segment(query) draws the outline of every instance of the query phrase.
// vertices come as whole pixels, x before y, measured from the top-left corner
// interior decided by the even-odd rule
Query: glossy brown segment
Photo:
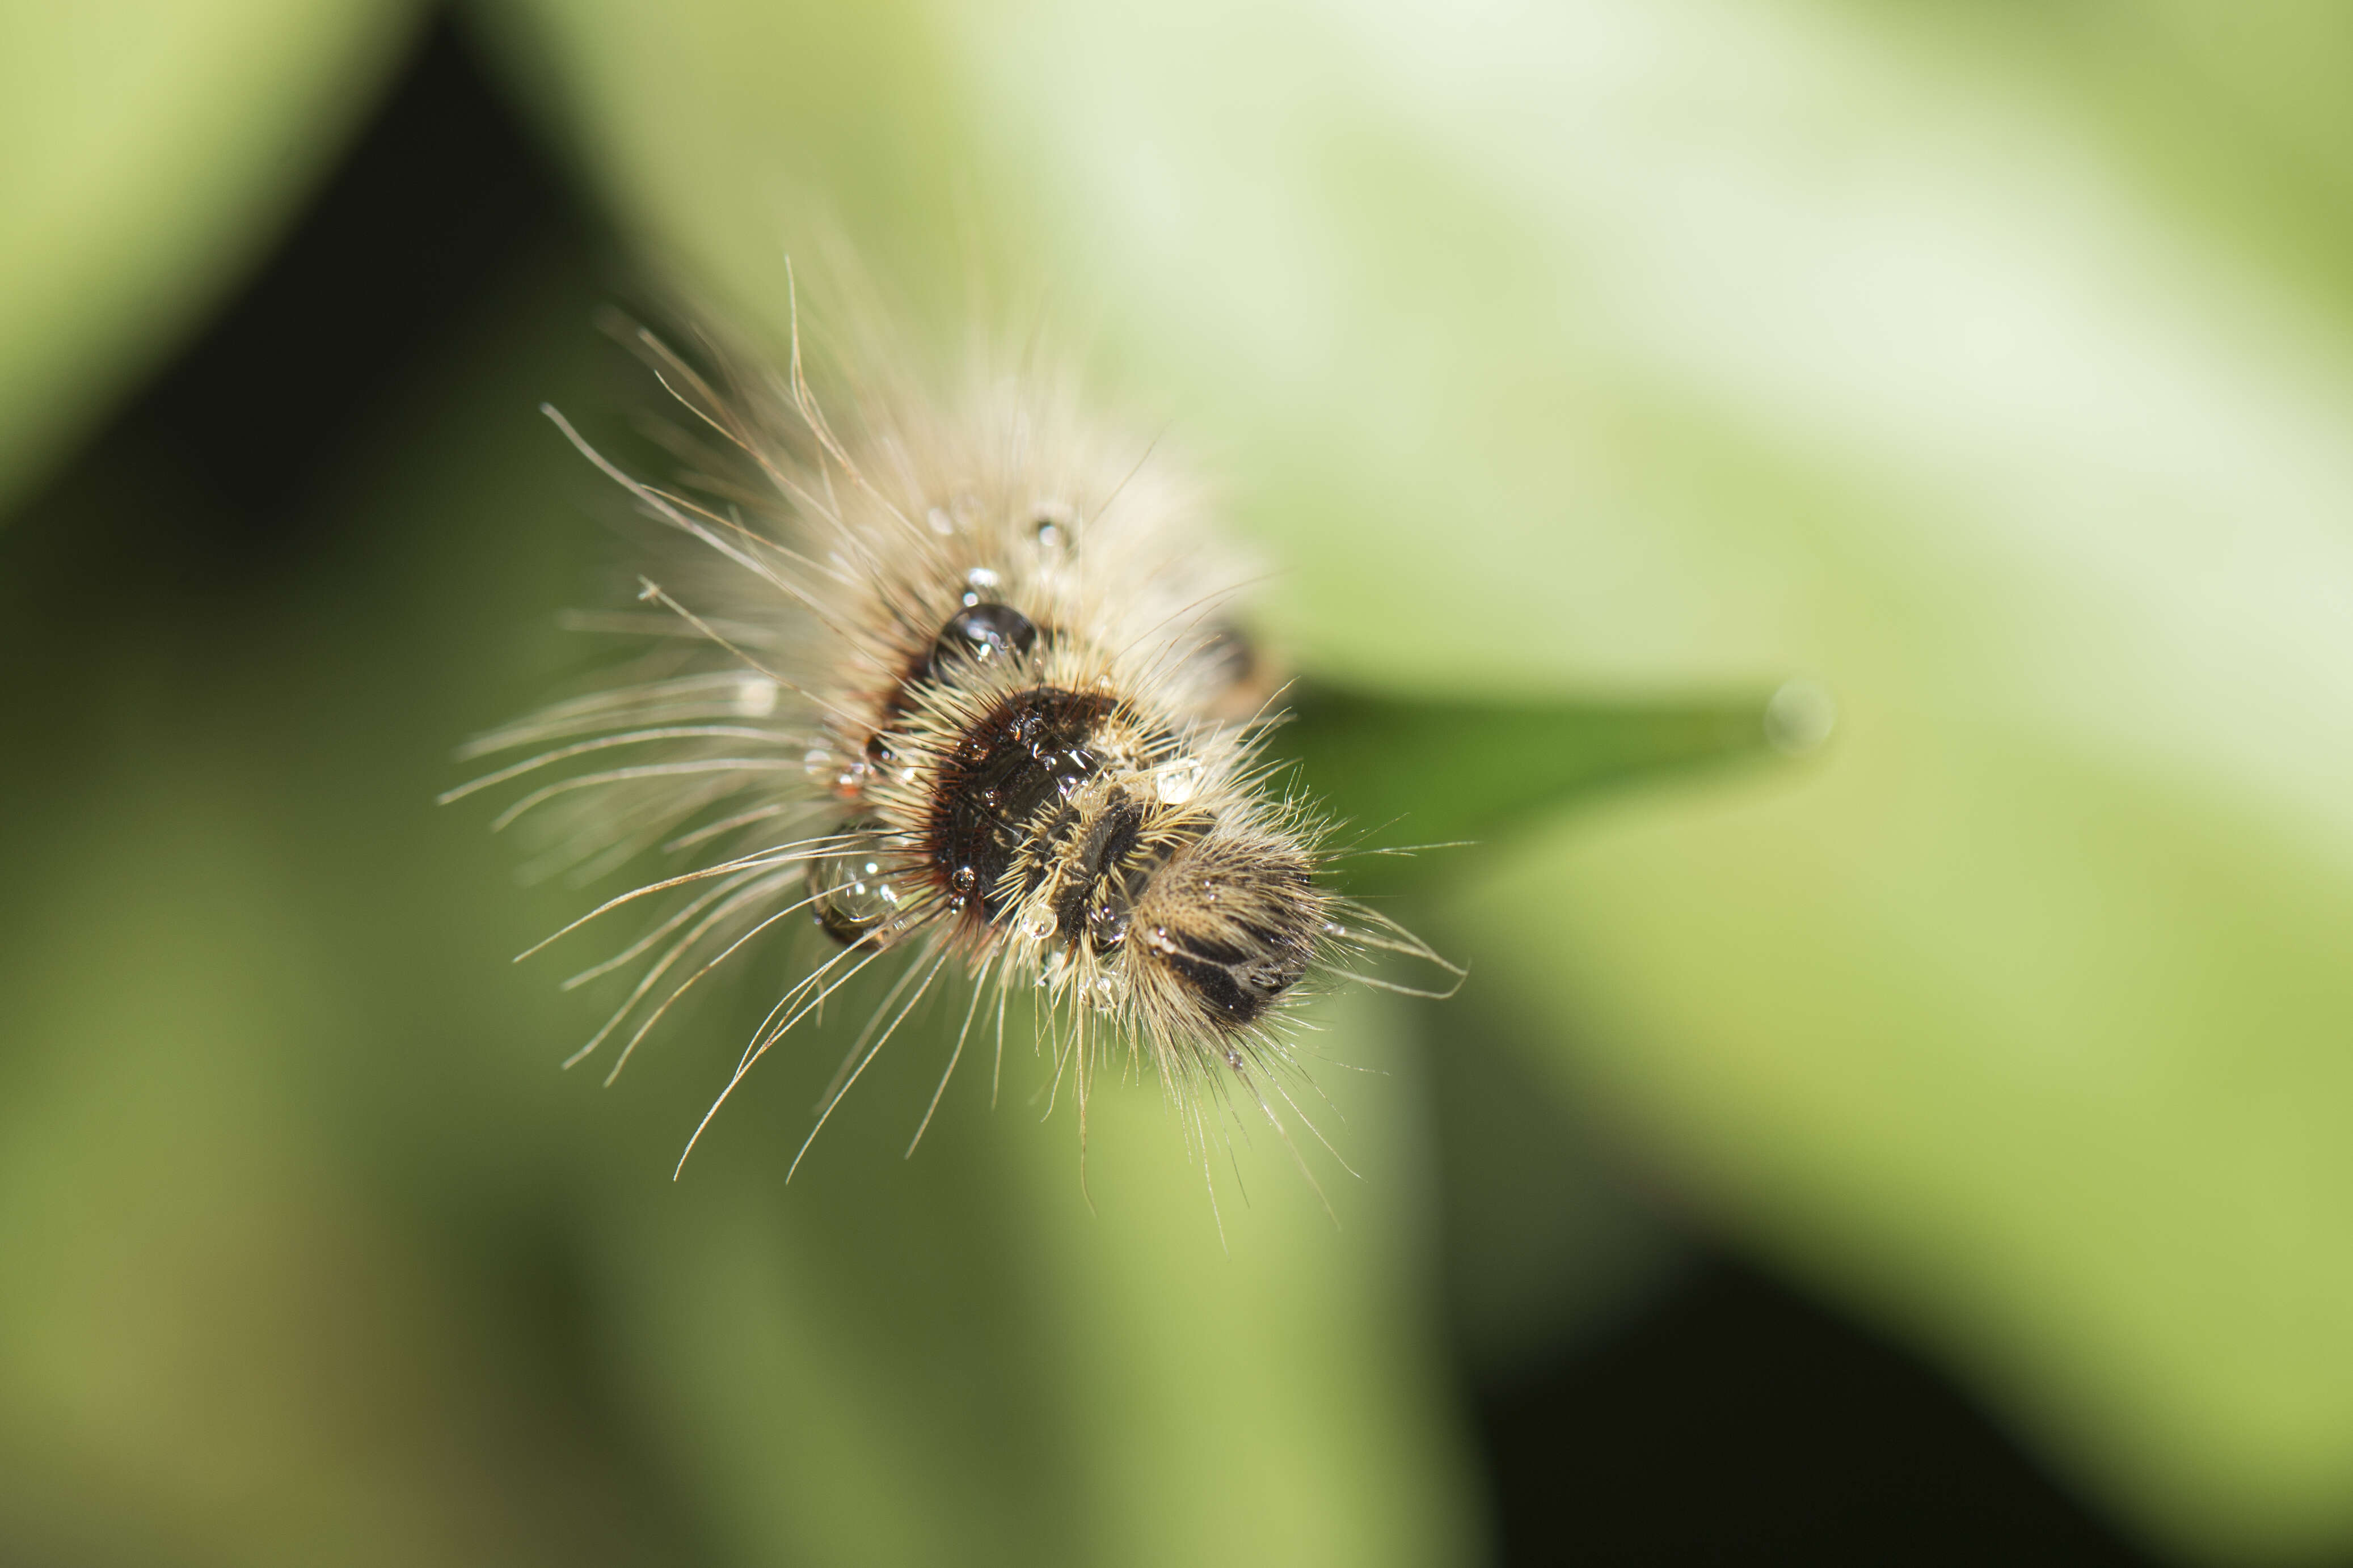
[[[995,921],[1006,904],[1000,884],[1026,844],[1040,837],[1041,819],[1061,811],[1070,796],[1102,767],[1102,758],[1088,745],[1116,704],[1107,696],[1039,687],[1009,696],[968,731],[938,774],[927,839],[940,878],[953,889],[969,887],[984,919]]]

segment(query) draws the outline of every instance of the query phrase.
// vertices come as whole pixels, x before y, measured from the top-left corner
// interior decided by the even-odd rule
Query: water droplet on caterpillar
[[[1061,502],[1045,502],[1039,505],[1033,512],[1032,535],[1040,552],[1050,556],[1064,555],[1075,547],[1079,521],[1074,510]]]
[[[1158,772],[1154,784],[1157,797],[1164,805],[1176,805],[1187,804],[1198,791],[1203,774],[1201,763],[1196,759],[1183,759],[1167,765]]]
[[[846,946],[888,935],[909,911],[913,882],[901,863],[902,856],[880,823],[870,820],[844,826],[846,843],[809,863],[807,876],[817,923],[830,936]]]

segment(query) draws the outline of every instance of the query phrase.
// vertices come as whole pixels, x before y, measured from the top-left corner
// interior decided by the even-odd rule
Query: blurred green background
[[[1810,1561],[2353,1561],[2353,8],[2307,0],[2227,9],[2179,0],[1586,0],[1514,6],[487,1],[448,16],[358,0],[16,1],[0,22],[0,1559],[51,1563]],[[1270,1139],[1242,1149],[1220,1236],[1171,1121],[1144,1088],[1099,1101],[1083,1194],[1069,1115],[1038,1125],[1039,1064],[1010,1051],[1004,1104],[965,1071],[915,1160],[899,1159],[943,1057],[929,1035],[886,1057],[785,1189],[830,1047],[764,1063],[674,1187],[666,1178],[758,982],[659,1036],[614,1090],[554,1067],[603,1015],[512,954],[578,910],[576,892],[521,886],[480,813],[432,808],[465,734],[526,709],[594,658],[557,613],[608,595],[610,496],[534,414],[543,398],[618,425],[628,395],[591,317],[658,268],[773,327],[785,257],[842,233],[923,330],[952,342],[977,275],[1045,302],[1124,401],[1154,410],[1224,479],[1237,526],[1282,563],[1268,617],[1310,679],[1357,695],[1300,731],[1307,775],[1421,837],[1478,808],[1480,847],[1427,860],[1398,907],[1473,977],[1445,1007],[1342,996],[1317,1016],[1350,1175],[1315,1157],[1336,1225]],[[1779,1394],[1830,1473],[1792,1479],[1769,1449],[1712,1448],[1777,1340],[1703,1364],[1674,1314],[1731,1266],[1983,1430],[1951,1465],[1824,1384]],[[1752,698],[1797,675],[1837,694],[1831,744],[1795,760],[1757,752]],[[1647,1332],[1669,1374],[1614,1405],[1585,1373]],[[1740,759],[1691,769],[1705,724],[1730,714]]]

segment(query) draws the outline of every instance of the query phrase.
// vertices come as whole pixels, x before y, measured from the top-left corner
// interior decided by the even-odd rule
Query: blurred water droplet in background
[[[1828,740],[1837,723],[1837,704],[1830,690],[1816,681],[1800,678],[1785,682],[1770,698],[1763,718],[1767,742],[1784,754],[1801,755],[1816,751]]]

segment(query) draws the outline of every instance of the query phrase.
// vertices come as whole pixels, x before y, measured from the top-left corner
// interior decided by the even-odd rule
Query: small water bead
[[[877,821],[868,819],[844,826],[842,847],[811,860],[807,872],[816,921],[828,934],[847,947],[883,933],[908,910],[910,885],[887,830]]]
[[[1198,790],[1204,771],[1197,759],[1181,759],[1164,767],[1156,775],[1155,786],[1158,799],[1165,805],[1179,805],[1188,803]]]
[[[1064,553],[1075,546],[1078,519],[1074,510],[1060,502],[1042,502],[1033,510],[1032,534],[1040,550],[1050,554]]]
[[[1001,587],[1001,578],[997,573],[985,566],[975,566],[965,575],[965,589],[960,600],[967,607],[994,601]]]
[[[1037,641],[1037,627],[1018,611],[1001,604],[981,603],[962,610],[949,620],[937,637],[926,667],[926,677],[934,681],[944,680],[964,661],[993,668],[1002,668],[1027,655]]]
[[[1213,690],[1222,690],[1240,685],[1250,678],[1259,663],[1257,649],[1248,635],[1231,623],[1219,622],[1185,660],[1186,667]]]
[[[773,714],[777,705],[780,688],[776,680],[762,677],[747,676],[739,679],[733,705],[734,711],[738,716],[749,718],[765,718]]]
[[[834,792],[844,799],[854,799],[864,790],[877,768],[891,757],[879,734],[867,742],[861,758],[854,758],[841,763],[832,780]],[[819,752],[811,752],[808,764],[814,774]]]
[[[933,507],[926,512],[926,521],[934,532],[942,537],[951,537],[956,531],[956,523],[948,512],[938,507]]]
[[[1124,944],[1129,932],[1133,918],[1132,906],[1123,894],[1096,902],[1087,912],[1086,924],[1091,943],[1098,955],[1107,955]]]
[[[1787,755],[1802,755],[1818,749],[1831,736],[1839,719],[1836,700],[1829,690],[1815,681],[1800,678],[1785,682],[1769,699],[1764,716],[1764,728],[1768,743]]]

